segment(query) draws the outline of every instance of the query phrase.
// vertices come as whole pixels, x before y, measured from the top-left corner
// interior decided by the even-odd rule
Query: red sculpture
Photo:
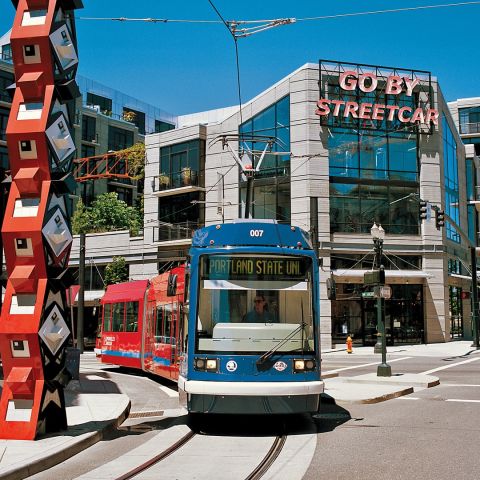
[[[72,242],[67,196],[76,185],[71,174],[75,149],[72,132],[75,99],[80,95],[75,80],[78,63],[76,35],[73,10],[83,7],[81,0],[12,0],[16,10],[11,42],[16,82],[10,115],[6,133],[12,181],[2,228],[8,279],[0,324],[0,350],[5,378],[0,403],[0,439],[33,439],[39,434],[67,428],[64,389],[70,377],[65,367],[65,348],[70,334],[65,292],[69,284],[66,272]]]

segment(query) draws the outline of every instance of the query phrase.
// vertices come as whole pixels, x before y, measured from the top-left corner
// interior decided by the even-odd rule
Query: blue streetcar
[[[214,225],[197,230],[194,235],[190,252],[190,286],[185,307],[184,344],[185,351],[181,360],[178,384],[181,399],[191,413],[275,414],[317,412],[324,385],[320,375],[319,314],[319,275],[318,262],[307,233],[300,228],[278,223],[272,220],[237,220],[231,223]]]

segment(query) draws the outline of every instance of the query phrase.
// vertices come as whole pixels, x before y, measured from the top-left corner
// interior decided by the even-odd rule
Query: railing
[[[187,186],[197,186],[201,185],[199,172],[190,168],[186,168],[179,172],[167,173],[161,174],[152,181],[152,188],[153,192],[161,191],[179,188]]]
[[[461,123],[460,126],[460,133],[463,134],[480,134],[480,122],[476,122],[474,123]]]
[[[191,222],[187,221],[182,223],[174,224],[161,224],[160,226],[154,227],[153,238],[154,242],[163,242],[179,240],[191,240],[194,230],[200,228],[200,225],[196,222]]]

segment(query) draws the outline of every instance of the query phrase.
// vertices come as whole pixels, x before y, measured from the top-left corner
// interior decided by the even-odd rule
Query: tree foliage
[[[122,158],[128,161],[128,172],[129,176],[136,180],[140,180],[144,179],[145,173],[145,147],[144,143],[138,142],[132,146],[122,150],[116,152],[118,158]]]
[[[142,222],[138,209],[128,206],[126,202],[119,200],[117,192],[111,192],[100,195],[96,200],[92,202],[92,207],[88,209],[84,206],[80,199],[72,219],[72,228],[74,234],[85,233],[97,233],[128,229],[131,235],[138,235]]]
[[[112,260],[105,268],[105,275],[104,280],[106,285],[109,285],[123,282],[128,281],[129,277],[128,267],[126,263],[125,258],[120,256],[115,256]]]

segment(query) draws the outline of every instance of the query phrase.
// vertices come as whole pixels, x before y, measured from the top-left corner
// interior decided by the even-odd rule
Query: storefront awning
[[[425,271],[417,270],[385,270],[386,280],[391,279],[403,279],[407,280],[414,279],[421,279],[430,278],[433,276]],[[337,280],[343,278],[348,278],[363,279],[365,273],[370,272],[372,270],[360,269],[336,269],[331,272]]]
[[[463,275],[457,274],[449,273],[449,277],[457,278],[460,279],[465,280],[472,281],[472,277],[470,276]],[[480,280],[480,278],[477,273],[477,280]]]
[[[100,301],[103,296],[106,292],[103,290],[84,290],[84,306],[100,306]],[[78,295],[80,287],[77,285],[73,285],[67,292],[67,304],[70,305],[70,292],[73,299],[73,306],[76,307],[78,306]]]

